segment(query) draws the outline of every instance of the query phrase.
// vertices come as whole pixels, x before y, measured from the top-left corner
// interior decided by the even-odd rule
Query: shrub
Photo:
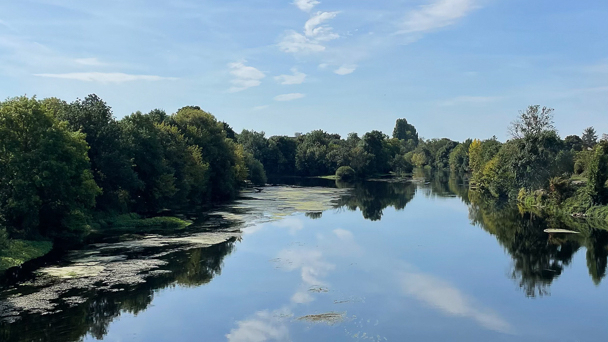
[[[354,169],[349,166],[342,166],[337,169],[337,170],[335,175],[341,180],[346,180],[344,181],[353,180],[355,177],[355,173]]]

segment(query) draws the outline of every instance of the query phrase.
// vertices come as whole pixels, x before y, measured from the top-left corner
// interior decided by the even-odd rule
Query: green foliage
[[[469,172],[469,149],[472,142],[471,138],[466,140],[466,141],[457,145],[452,151],[449,155],[449,167],[452,172],[460,173],[464,173]]]
[[[594,128],[593,127],[589,127],[584,130],[584,131],[581,138],[582,143],[585,148],[593,148],[597,143],[598,136]]]
[[[405,141],[410,145],[408,151],[413,150],[417,146],[419,142],[419,138],[416,129],[413,125],[409,124],[405,118],[401,118],[396,120],[395,128],[394,128],[392,136],[393,138]]]
[[[575,135],[569,135],[571,136],[567,136],[564,140],[565,149],[573,151],[578,152],[582,151],[584,148],[584,143],[582,139],[579,136]]]
[[[80,131],[86,135],[85,139],[90,148],[88,152],[94,179],[97,185],[101,187],[103,192],[97,200],[97,207],[102,210],[123,211],[128,211],[130,202],[127,194],[143,186],[132,167],[132,162],[129,158],[124,134],[114,118],[110,107],[96,95],[89,95],[83,100],[77,100],[70,104],[61,106],[57,111],[57,117],[61,120],[66,121],[71,131]]]
[[[589,166],[587,188],[591,196],[596,204],[606,204],[608,197],[606,186],[606,182],[608,179],[608,154],[603,145],[597,145],[593,152],[593,156]]]
[[[234,197],[240,185],[246,179],[247,174],[242,147],[238,146],[233,140],[226,137],[226,132],[222,123],[217,121],[215,117],[195,106],[188,106],[180,109],[170,118],[169,122],[176,125],[187,140],[189,144],[200,147],[203,163],[209,165],[209,190],[211,199],[225,199]]]
[[[264,167],[260,161],[256,159],[249,153],[245,153],[245,164],[248,170],[248,179],[255,185],[261,186],[265,185],[267,181],[267,177],[265,172]]]
[[[555,131],[553,124],[553,113],[554,109],[546,107],[539,108],[541,107],[538,105],[531,105],[524,111],[519,111],[519,116],[516,120],[512,122],[509,131],[512,137],[517,139],[532,136],[537,136],[546,131]]]
[[[103,228],[106,229],[125,231],[136,233],[155,231],[180,230],[185,228],[192,223],[176,217],[165,216],[145,218],[137,214],[132,213],[130,214],[126,214],[110,217],[102,221]]]
[[[50,252],[53,246],[52,242],[48,241],[15,240],[6,240],[4,246],[0,246],[0,272],[2,272],[9,268],[18,266],[28,261],[42,256]]]
[[[0,103],[0,214],[11,235],[32,236],[39,234],[50,236],[79,234],[87,230],[88,211],[95,205],[95,198],[101,191],[92,178],[87,152],[88,148],[83,133],[69,131],[66,123],[57,120],[50,109],[35,98],[19,97]]]
[[[355,171],[352,167],[348,166],[341,166],[336,170],[336,174],[335,174],[338,179],[344,181],[351,181],[355,179],[356,175]]]

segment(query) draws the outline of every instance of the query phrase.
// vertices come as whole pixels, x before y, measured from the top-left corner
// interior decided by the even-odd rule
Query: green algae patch
[[[116,216],[108,219],[101,223],[102,229],[105,231],[118,232],[141,233],[164,231],[175,231],[184,229],[193,223],[192,222],[175,217],[167,216],[145,218],[132,213]]]
[[[305,321],[311,323],[323,323],[329,325],[334,325],[339,323],[345,320],[346,313],[344,312],[340,313],[338,312],[329,312],[327,313],[307,315],[297,318],[298,321]]]
[[[28,261],[42,256],[50,252],[53,246],[52,242],[48,241],[15,240],[9,240],[5,248],[0,249],[0,272],[12,267],[18,266]]]

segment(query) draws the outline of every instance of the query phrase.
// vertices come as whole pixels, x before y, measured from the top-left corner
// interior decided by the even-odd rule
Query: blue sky
[[[169,114],[186,105],[197,105],[240,130],[244,128],[264,131],[269,135],[305,132],[318,128],[344,135],[351,131],[363,133],[376,128],[390,134],[397,118],[404,117],[416,126],[422,137],[448,137],[459,141],[470,137],[507,139],[507,126],[527,105],[540,104],[555,108],[555,123],[561,135],[578,134],[587,126],[594,126],[600,134],[608,131],[608,0],[304,0],[271,1],[189,0],[165,1],[121,0],[89,1],[21,0],[0,2],[0,98],[28,94],[41,98],[55,96],[70,102],[94,92],[110,104],[119,118],[138,110],[165,109]]]

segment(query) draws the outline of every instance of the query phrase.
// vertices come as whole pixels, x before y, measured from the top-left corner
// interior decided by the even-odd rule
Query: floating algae
[[[340,313],[336,312],[327,312],[329,313],[316,314],[308,315],[297,318],[297,320],[302,321],[306,321],[312,323],[324,323],[328,325],[333,325],[344,321],[346,313],[344,312]]]

